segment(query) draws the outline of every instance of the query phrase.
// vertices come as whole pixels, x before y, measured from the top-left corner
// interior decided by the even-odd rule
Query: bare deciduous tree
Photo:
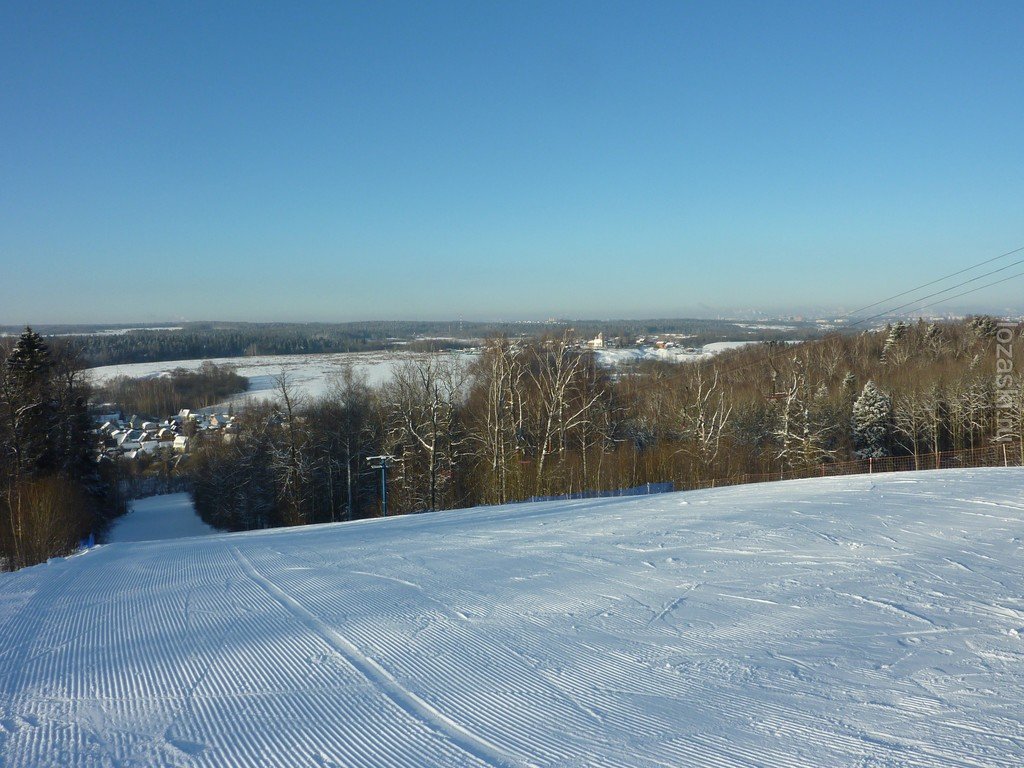
[[[384,398],[388,409],[392,440],[402,453],[405,462],[407,502],[418,508],[437,509],[442,500],[440,496],[451,491],[453,466],[457,460],[464,438],[458,418],[458,408],[463,399],[465,369],[448,355],[429,354],[396,366],[391,383],[384,390]],[[414,470],[418,459],[422,460],[426,484],[421,488]]]
[[[562,337],[532,346],[533,360],[527,370],[534,396],[534,416],[536,447],[535,489],[538,494],[542,493],[547,458],[552,455],[564,456],[567,434],[588,419],[590,410],[600,398],[602,393],[582,386],[594,380],[588,367],[593,365],[592,359],[574,348],[572,335],[566,332]]]
[[[281,401],[281,440],[275,442],[272,455],[272,466],[277,478],[283,518],[286,525],[296,525],[308,522],[311,489],[310,478],[311,470],[303,425],[305,419],[301,413],[305,404],[303,396],[296,390],[288,373],[284,370],[273,379]]]
[[[688,441],[688,451],[701,471],[700,481],[712,469],[718,457],[731,413],[731,406],[726,406],[724,393],[720,385],[717,369],[711,381],[706,381],[703,368],[698,367],[689,386],[689,399],[682,409],[681,418],[684,436]]]

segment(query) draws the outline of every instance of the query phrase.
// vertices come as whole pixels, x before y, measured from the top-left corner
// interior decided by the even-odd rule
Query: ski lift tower
[[[396,457],[390,455],[369,456],[367,459],[372,469],[379,469],[381,473],[381,486],[382,516],[387,518],[387,471],[393,462],[397,461]]]

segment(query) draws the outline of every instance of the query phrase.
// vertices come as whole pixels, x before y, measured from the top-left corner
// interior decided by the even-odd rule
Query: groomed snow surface
[[[186,492],[148,497],[130,502],[130,511],[116,522],[107,537],[110,542],[115,543],[173,539],[215,534],[216,530],[205,523],[195,514],[190,496]]]
[[[0,577],[0,764],[12,766],[1009,766],[1024,765],[1024,472],[995,469],[830,478],[633,498],[519,505],[296,529],[104,546],[75,557]]]

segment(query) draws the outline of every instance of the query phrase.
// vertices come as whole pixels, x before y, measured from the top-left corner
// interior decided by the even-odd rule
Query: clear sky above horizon
[[[252,4],[178,2],[146,4],[6,2],[0,10],[0,323],[137,322],[185,319],[294,320],[695,316],[754,308],[782,312],[853,308],[1024,245],[1024,70],[1021,57],[1024,3],[675,3],[537,2]],[[1023,278],[970,298],[994,308],[1022,305]]]

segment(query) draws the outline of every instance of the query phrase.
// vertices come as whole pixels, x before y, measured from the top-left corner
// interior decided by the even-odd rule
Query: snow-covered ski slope
[[[116,543],[174,539],[214,534],[218,532],[201,520],[195,512],[192,501],[188,493],[179,492],[142,498],[130,502],[130,508],[128,513],[115,522],[107,538],[110,542]]]
[[[13,766],[1024,766],[1024,472],[995,469],[831,478],[635,498],[542,503],[298,529],[106,546],[76,557],[0,577],[0,765]]]

